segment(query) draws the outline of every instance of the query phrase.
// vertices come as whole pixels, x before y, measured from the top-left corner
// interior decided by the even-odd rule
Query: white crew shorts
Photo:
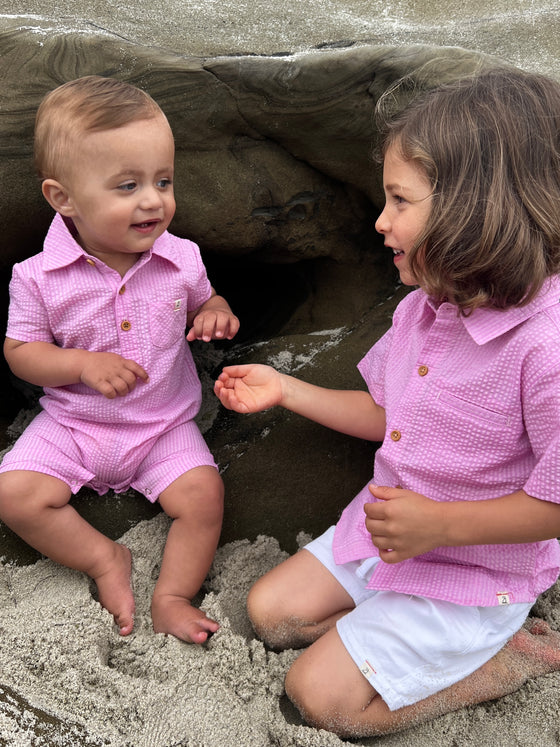
[[[458,605],[450,602],[388,591],[377,591],[365,588],[377,562],[381,562],[378,557],[337,565],[332,555],[333,526],[328,531],[305,546],[333,575],[352,598],[356,607],[337,622],[337,630],[343,644],[360,671],[392,711],[417,702],[465,678],[493,657],[522,626],[532,607],[532,602],[490,607],[475,607]]]

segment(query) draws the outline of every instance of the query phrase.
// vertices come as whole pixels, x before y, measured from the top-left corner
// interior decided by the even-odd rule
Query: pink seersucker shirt
[[[201,387],[190,349],[185,337],[187,312],[200,307],[211,296],[211,289],[197,244],[165,232],[122,278],[117,272],[85,252],[73,238],[60,216],[56,215],[47,234],[42,252],[14,266],[10,289],[10,303],[7,336],[23,342],[42,341],[56,344],[60,347],[114,352],[135,361],[145,368],[150,378],[148,383],[139,382],[134,390],[125,397],[110,400],[83,384],[44,389],[41,404],[58,422],[99,438],[104,424],[126,424],[129,442],[141,443],[180,423],[191,419],[199,412]]]
[[[560,277],[550,277],[536,299],[526,306],[506,310],[478,309],[468,317],[458,316],[457,308],[447,302],[436,307],[421,289],[410,293],[397,307],[391,328],[365,356],[358,367],[375,401],[386,409],[386,436],[375,457],[373,481],[377,484],[414,490],[437,501],[481,500],[499,497],[523,488],[532,497],[560,504]],[[560,547],[556,539],[529,544],[443,547],[397,564],[377,563],[367,587],[441,599],[464,605],[488,606],[532,601],[556,581],[560,568]],[[337,525],[333,548],[337,564],[378,555],[365,526],[363,504],[374,500],[366,486],[345,509]]]

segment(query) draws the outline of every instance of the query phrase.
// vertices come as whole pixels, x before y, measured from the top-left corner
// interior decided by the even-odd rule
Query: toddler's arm
[[[489,500],[437,502],[415,492],[398,488],[370,486],[370,492],[381,501],[365,504],[366,526],[384,562],[395,563],[444,546],[455,546],[530,543],[560,537],[560,504],[535,498],[520,490],[508,495]]]
[[[134,389],[139,378],[147,383],[149,378],[147,373],[140,365],[117,354],[108,352],[92,352],[80,349],[63,349],[51,343],[43,342],[23,342],[6,337],[4,345],[4,354],[10,368],[15,375],[28,382],[43,387],[56,387],[82,383],[99,392],[109,399],[126,395]]]
[[[239,320],[233,313],[226,300],[212,289],[212,296],[196,310],[190,313],[187,318],[187,323],[191,328],[186,336],[188,341],[199,339],[207,342],[213,339],[233,339],[239,328]]]
[[[282,374],[268,366],[255,364],[225,367],[215,384],[215,393],[226,408],[242,413],[253,413],[278,405],[340,432],[368,440],[377,441],[383,440],[385,429],[385,410],[376,404],[368,392],[348,390],[332,390],[307,383],[288,375]]]

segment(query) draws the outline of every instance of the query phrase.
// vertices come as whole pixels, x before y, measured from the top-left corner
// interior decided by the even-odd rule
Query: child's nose
[[[385,207],[378,217],[375,223],[375,230],[382,234],[387,232],[389,228],[389,224],[386,213]]]
[[[146,209],[152,209],[159,208],[162,204],[162,196],[159,190],[155,187],[146,187],[143,191],[141,197],[141,206]]]

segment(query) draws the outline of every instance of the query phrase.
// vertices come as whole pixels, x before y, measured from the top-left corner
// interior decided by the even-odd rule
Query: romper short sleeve
[[[48,312],[33,275],[33,266],[40,262],[39,254],[29,260],[14,265],[12,276],[9,287],[10,300],[6,336],[12,339],[24,342],[54,342]]]

